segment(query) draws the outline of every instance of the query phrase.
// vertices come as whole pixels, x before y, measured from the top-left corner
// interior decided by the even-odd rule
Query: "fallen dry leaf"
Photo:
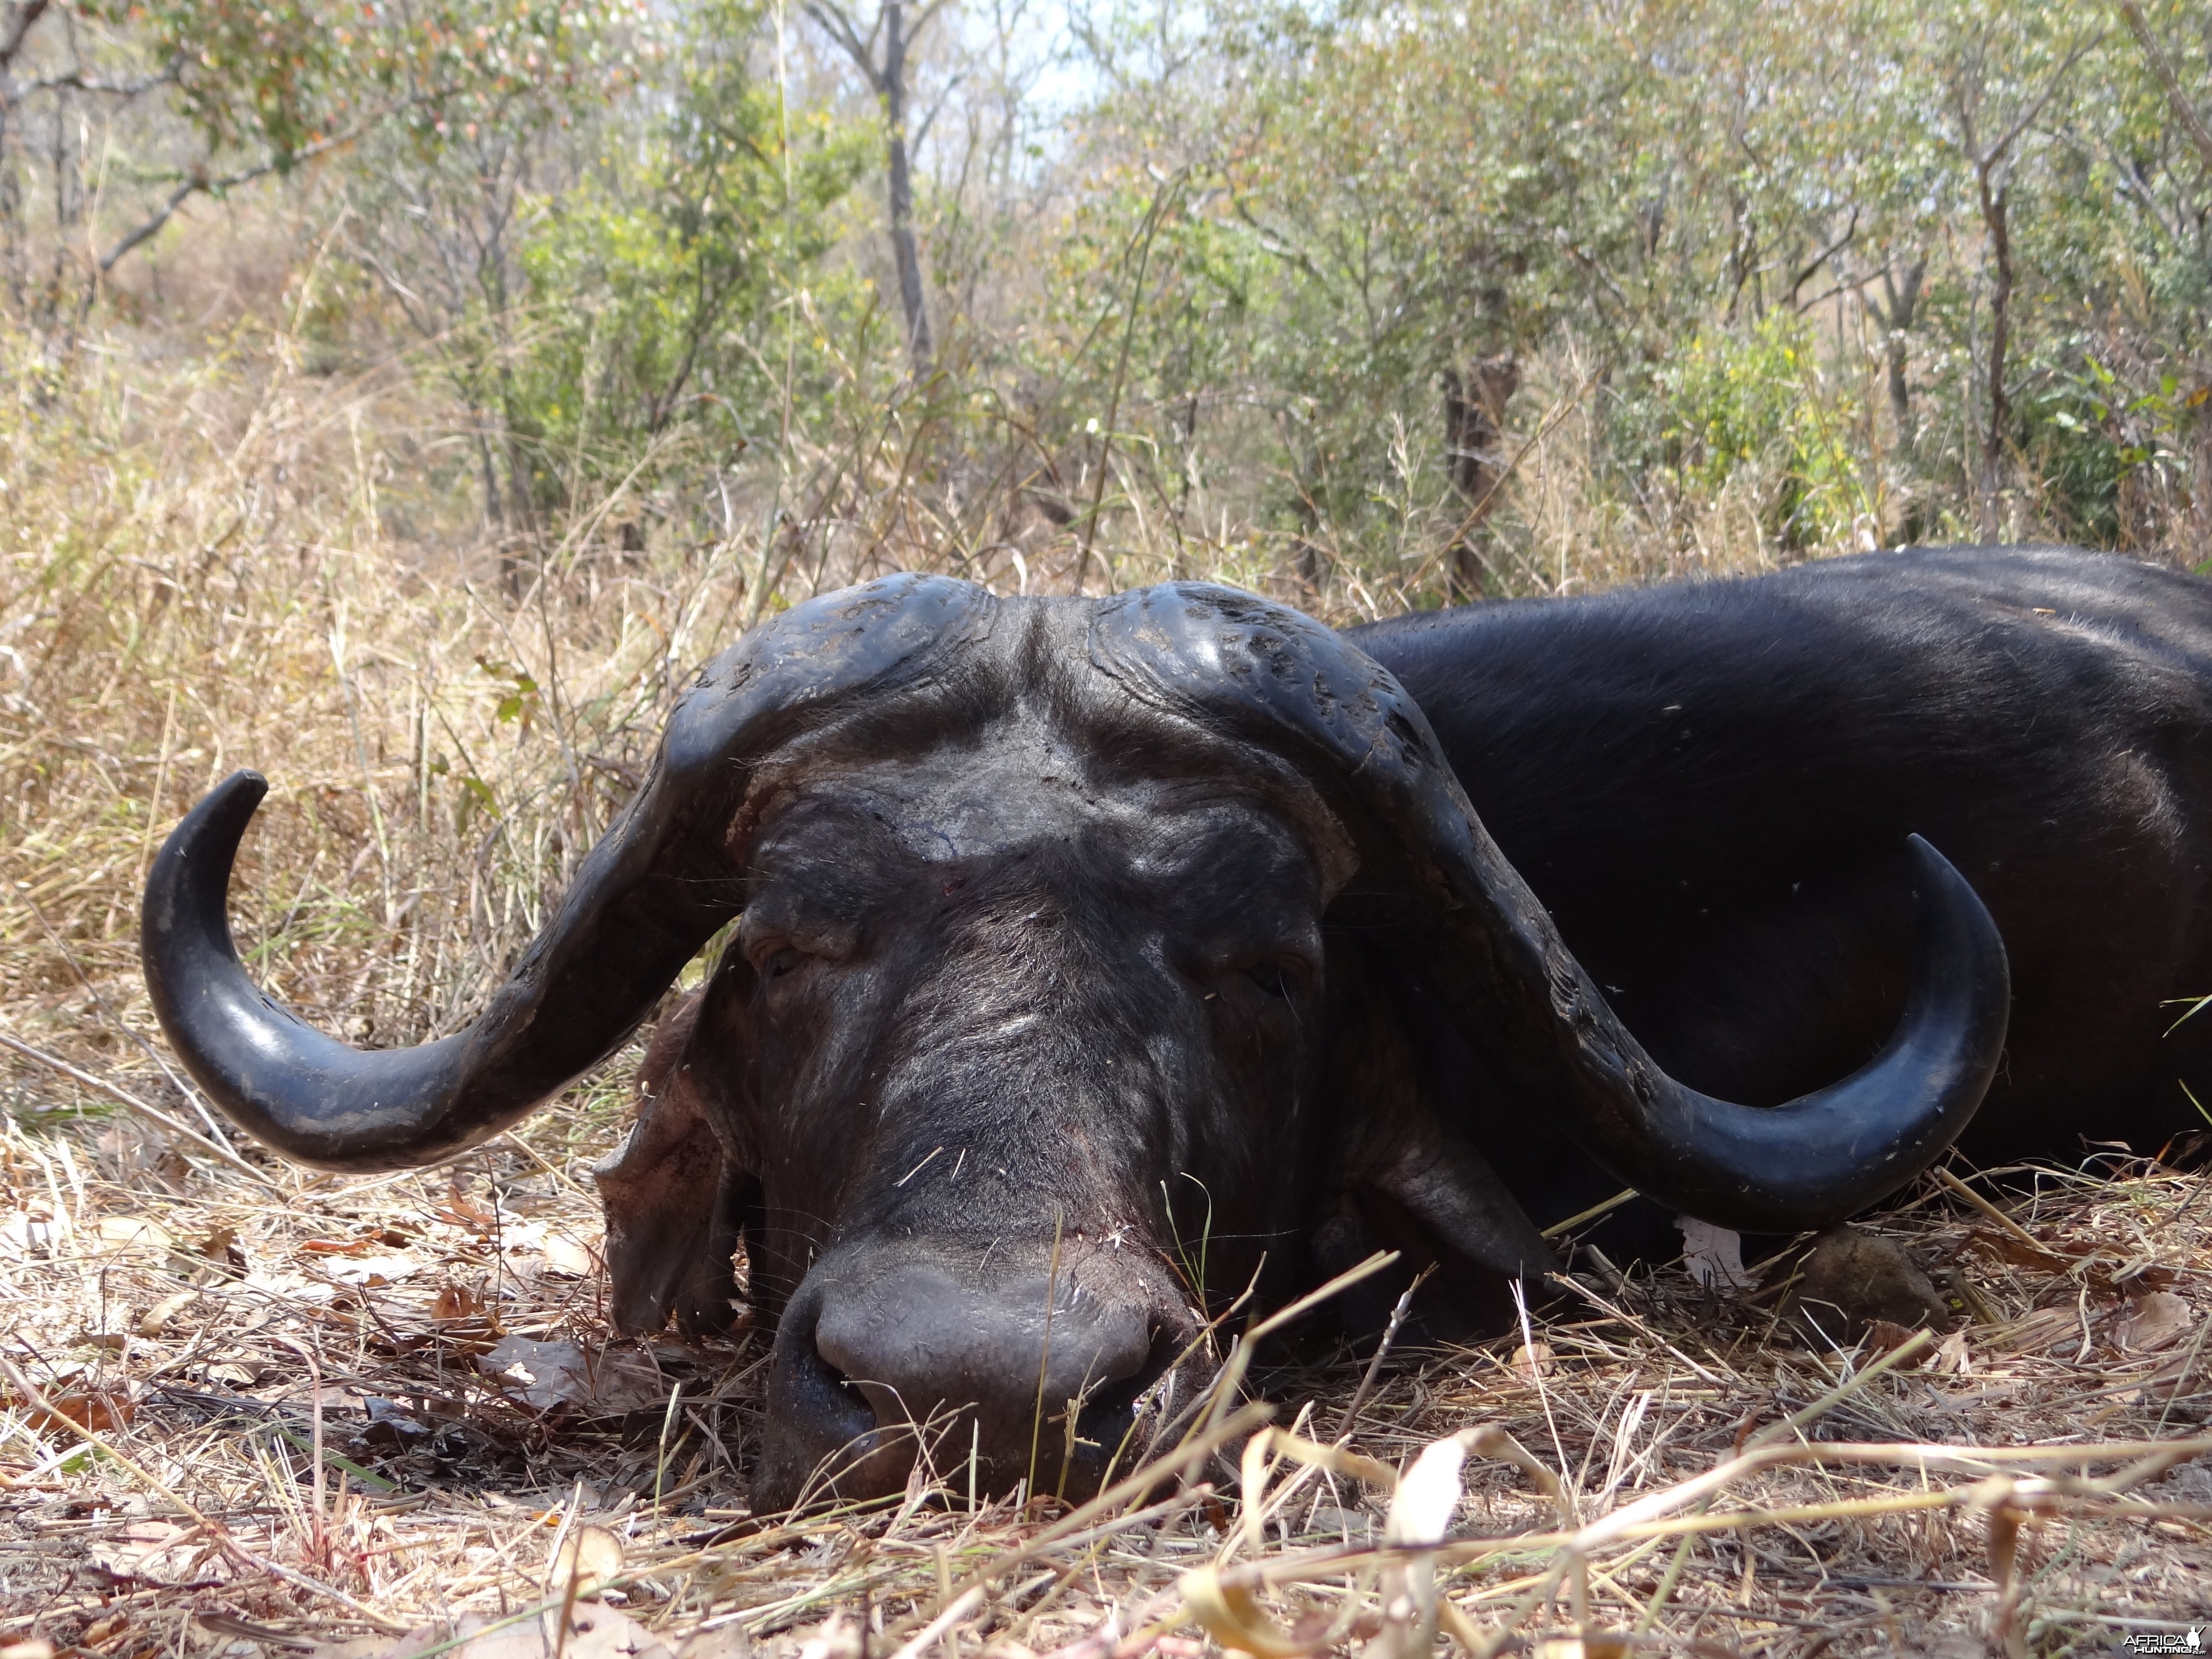
[[[1751,1288],[1754,1282],[1743,1267],[1740,1234],[1686,1216],[1678,1218],[1675,1224],[1683,1235],[1683,1258],[1686,1267],[1697,1282],[1710,1288],[1740,1291]]]
[[[589,1278],[597,1272],[597,1264],[592,1252],[585,1245],[563,1231],[553,1231],[547,1233],[542,1246],[549,1268],[557,1273],[577,1278]]]
[[[471,1231],[489,1231],[496,1225],[498,1219],[495,1212],[469,1194],[457,1182],[450,1186],[447,1202],[433,1212],[437,1218]]]
[[[566,1583],[572,1576],[577,1578],[579,1596],[589,1597],[620,1571],[625,1559],[620,1538],[601,1526],[580,1525],[571,1530],[549,1568],[550,1583],[554,1592],[565,1594]]]
[[[475,1316],[482,1312],[482,1300],[476,1291],[465,1286],[448,1284],[441,1287],[433,1299],[428,1311],[430,1319],[442,1322],[451,1322]]]
[[[2170,1346],[2188,1330],[2194,1319],[2191,1309],[2182,1297],[2169,1291],[2154,1291],[2130,1298],[2118,1328],[2117,1338],[2121,1348],[2134,1352],[2153,1351]]]
[[[1939,1375],[1965,1376],[1971,1374],[1972,1367],[1966,1331],[1962,1328],[1947,1336],[1938,1346],[1930,1366]]]
[[[135,1412],[128,1401],[106,1392],[76,1390],[59,1392],[49,1388],[42,1391],[48,1409],[32,1408],[27,1415],[31,1426],[39,1429],[57,1428],[63,1419],[94,1433],[110,1434],[127,1425]],[[0,1389],[0,1401],[16,1404],[11,1394]]]
[[[641,1355],[608,1348],[593,1356],[575,1342],[565,1340],[545,1342],[509,1335],[477,1359],[481,1370],[513,1399],[541,1411],[565,1408],[611,1415],[655,1409],[664,1402],[666,1390],[656,1367]]]
[[[1886,1319],[1875,1318],[1869,1322],[1864,1340],[1869,1358],[1889,1352],[1901,1346],[1917,1334],[1916,1329]],[[1903,1369],[1914,1369],[1927,1364],[1929,1357],[1923,1352],[1903,1363]]]
[[[187,1289],[171,1295],[155,1304],[139,1318],[136,1328],[137,1334],[144,1338],[157,1338],[162,1335],[172,1321],[199,1297],[198,1290]]]
[[[2035,1267],[2046,1272],[2064,1273],[2080,1259],[2073,1254],[2029,1243],[2013,1235],[1976,1228],[1969,1235],[1969,1245],[1994,1259],[2018,1266]]]
[[[94,1232],[101,1243],[112,1249],[166,1252],[172,1248],[174,1240],[167,1229],[149,1219],[134,1217],[104,1217],[98,1222]]]
[[[158,1520],[133,1522],[92,1544],[88,1553],[94,1564],[115,1579],[175,1588],[184,1584],[228,1582],[231,1577],[226,1560],[196,1528]]]
[[[185,1192],[191,1165],[177,1148],[118,1122],[106,1128],[94,1143],[96,1158],[102,1170],[122,1185],[134,1185],[140,1176],[150,1177],[150,1184],[176,1197]]]
[[[317,1650],[319,1659],[409,1659],[428,1649],[441,1649],[448,1659],[545,1659],[558,1648],[569,1659],[678,1659],[662,1641],[618,1610],[592,1603],[574,1608],[564,1642],[557,1629],[557,1613],[508,1622],[471,1614],[453,1625],[424,1626],[398,1638],[345,1644]]]
[[[684,1640],[678,1650],[677,1659],[749,1659],[752,1650],[750,1641],[740,1625],[732,1620],[712,1629],[700,1629]]]
[[[217,1226],[186,1247],[191,1255],[222,1267],[243,1273],[249,1266],[243,1251],[238,1245],[235,1228]]]
[[[369,1287],[408,1278],[422,1268],[422,1263],[410,1254],[380,1250],[376,1253],[343,1258],[327,1259],[314,1269],[335,1283],[355,1287]]]

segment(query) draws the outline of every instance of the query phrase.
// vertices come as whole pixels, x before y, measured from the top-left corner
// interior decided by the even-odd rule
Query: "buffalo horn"
[[[246,1132],[295,1160],[338,1170],[375,1170],[433,1164],[497,1134],[606,1057],[627,1038],[686,963],[743,902],[722,845],[759,759],[775,747],[871,701],[861,694],[927,683],[940,659],[988,629],[991,602],[980,588],[941,578],[894,576],[807,602],[752,633],[709,665],[676,706],[647,784],[584,860],[556,913],[468,1029],[416,1048],[361,1052],[305,1024],[259,991],[238,962],[225,913],[228,878],[240,839],[268,785],[253,772],[234,773],[190,811],[167,839],[150,871],[142,915],[142,958],[153,1005],[169,1041],[210,1099]]]
[[[1903,1016],[1885,1048],[1862,1069],[1837,1084],[1770,1109],[1738,1105],[1698,1093],[1666,1075],[1609,1008],[1530,890],[1483,830],[1419,708],[1386,670],[1317,623],[1249,594],[1198,583],[1139,590],[1102,605],[1091,630],[1092,662],[1141,699],[1298,757],[1348,812],[1364,849],[1360,892],[1398,889],[1402,924],[1426,936],[1419,956],[1449,1004],[1463,1012],[1467,1037],[1528,1100],[1559,1109],[1572,1138],[1616,1177],[1680,1211],[1738,1231],[1801,1231],[1836,1222],[1897,1189],[1938,1157],[1970,1121],[1996,1069],[2010,1007],[2007,959],[1993,922],[1966,880],[1918,836],[1910,845],[1917,915],[1911,984]]]

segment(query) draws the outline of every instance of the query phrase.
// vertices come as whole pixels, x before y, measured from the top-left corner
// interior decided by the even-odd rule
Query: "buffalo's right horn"
[[[427,1164],[459,1152],[505,1129],[618,1048],[694,955],[743,902],[722,844],[760,758],[781,743],[833,720],[887,689],[926,685],[944,658],[988,631],[994,603],[981,588],[945,578],[896,576],[811,600],[753,632],[708,666],[674,709],[647,783],[585,860],[556,913],[473,1024],[460,1033],[410,1048],[360,1052],[305,1024],[264,995],[238,963],[225,913],[228,877],[242,835],[268,786],[253,772],[235,773],[189,812],[161,848],[149,876],[142,915],[142,961],[155,1012],[171,1043],[209,1097],[240,1127],[289,1158],[335,1170],[372,1170]]]
[[[1200,584],[1175,584],[1131,592],[1102,605],[1091,633],[1092,661],[1136,695],[1300,759],[1358,825],[1364,863],[1355,888],[1394,888],[1413,905],[1405,925],[1466,1036],[1528,1101],[1558,1111],[1568,1135],[1616,1177],[1678,1210],[1741,1231],[1818,1229],[1879,1200],[1925,1169],[1962,1130],[1979,1104],[2002,1055],[2010,1006],[2007,958],[1993,922],[1966,880],[1924,841],[1910,842],[1918,920],[1911,992],[1901,1020],[1884,1049],[1850,1078],[1775,1109],[1751,1108],[1705,1096],[1666,1075],[1608,1006],[1531,891],[1483,830],[1418,706],[1382,665],[1309,617],[1248,594]]]

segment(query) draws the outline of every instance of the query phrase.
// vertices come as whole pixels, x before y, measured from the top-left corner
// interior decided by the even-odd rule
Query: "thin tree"
[[[2101,32],[2076,42],[2010,124],[1992,135],[1983,124],[1989,96],[1985,82],[1990,44],[1985,36],[1963,52],[1953,83],[1953,112],[1958,125],[1960,152],[1971,168],[1990,257],[1990,324],[1985,380],[1988,405],[1977,482],[1981,534],[1989,538],[1996,535],[1997,472],[2009,436],[2010,400],[2007,374],[2015,272],[2011,240],[2010,189],[2021,140],[2052,99],[2072,69],[2102,38]]]
[[[836,0],[810,0],[805,9],[860,71],[883,109],[886,128],[889,233],[913,369],[918,379],[930,368],[934,352],[915,226],[909,136],[907,128],[910,100],[909,52],[916,38],[942,9],[946,0],[932,0],[910,16],[905,0],[884,0],[869,30],[863,36],[850,14]]]
[[[2172,62],[2148,22],[2137,0],[2118,0],[2118,8],[2146,57],[2154,75],[2166,94],[2175,118],[2191,140],[2208,169],[2212,169],[2212,129],[2181,87]]]

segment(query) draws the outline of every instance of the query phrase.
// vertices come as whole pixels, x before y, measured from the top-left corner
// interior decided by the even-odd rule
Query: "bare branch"
[[[309,160],[353,142],[368,126],[392,112],[386,110],[371,120],[282,156],[271,156],[251,167],[219,177],[210,177],[202,171],[179,181],[160,209],[120,239],[99,261],[98,270],[104,275],[125,256],[159,232],[186,200],[198,192],[219,195],[277,171]]]
[[[954,92],[969,77],[964,70],[950,76],[910,135],[910,144],[916,152],[921,150],[937,117],[947,106]]]
[[[160,209],[121,239],[99,260],[99,271],[104,275],[122,258],[160,231],[186,199],[200,191],[212,189],[211,184],[203,178],[191,178],[176,186]]]
[[[2116,0],[2116,4],[2142,50],[2154,76],[2166,94],[2176,118],[2191,137],[2206,167],[2212,170],[2212,131],[2179,85],[2174,69],[2159,40],[2149,27],[2137,0]]]
[[[21,3],[11,7],[4,33],[0,33],[0,70],[5,70],[12,62],[31,29],[48,8],[51,0],[21,0]]]
[[[1967,98],[1962,90],[1958,102],[1962,133],[1966,141],[1968,156],[1978,173],[1985,175],[2003,165],[2012,147],[2045,109],[2080,59],[2101,42],[2105,32],[2100,32],[2076,43],[2049,77],[2041,93],[2034,98],[2009,129],[1982,154],[1976,154]]]
[[[873,33],[864,42],[845,12],[831,0],[809,0],[803,9],[850,58],[866,80],[872,90],[880,97],[884,93],[883,80],[873,61],[872,46]]]
[[[136,82],[114,82],[89,78],[80,70],[25,82],[19,91],[22,94],[61,89],[128,99],[178,81],[179,64],[174,62],[158,73]]]
[[[1841,234],[1818,252],[1798,270],[1793,278],[1789,292],[1793,305],[1802,285],[1820,268],[1853,242],[1857,228],[1860,210],[1854,204],[1847,225]]]

